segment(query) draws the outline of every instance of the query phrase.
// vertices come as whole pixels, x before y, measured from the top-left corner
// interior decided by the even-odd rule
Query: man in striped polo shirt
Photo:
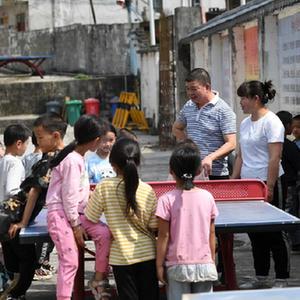
[[[209,73],[204,68],[196,68],[190,72],[186,79],[186,89],[189,100],[185,103],[173,125],[172,131],[178,141],[188,138],[192,139],[198,146],[201,152],[202,166],[206,175],[211,179],[229,179],[228,164],[227,156],[235,149],[236,143],[236,118],[235,114],[225,101],[220,98],[217,92],[211,91],[211,81]]]

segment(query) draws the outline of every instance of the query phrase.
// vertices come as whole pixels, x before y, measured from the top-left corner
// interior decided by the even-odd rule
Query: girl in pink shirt
[[[218,212],[213,196],[208,191],[195,187],[193,183],[194,177],[200,173],[201,169],[201,165],[200,154],[197,146],[182,142],[178,145],[173,152],[170,159],[170,171],[176,182],[176,189],[165,194],[159,198],[156,213],[159,231],[157,245],[157,257],[156,262],[158,279],[162,282],[167,284],[167,295],[169,300],[181,300],[182,294],[191,293],[209,292],[212,291],[212,282],[217,280],[217,273],[215,265],[215,228],[214,221]]]
[[[94,151],[99,147],[100,138],[108,131],[95,116],[82,115],[74,126],[75,141],[62,150],[55,159],[52,160],[52,173],[46,199],[48,210],[47,222],[50,235],[57,249],[59,263],[57,279],[57,300],[70,300],[72,293],[74,280],[78,266],[78,247],[84,247],[84,239],[89,234],[96,244],[96,267],[95,280],[91,280],[91,286],[96,293],[95,299],[107,299],[103,293],[106,274],[108,267],[108,257],[111,237],[108,227],[101,223],[91,225],[87,223],[83,216],[83,212],[88,200],[90,191],[88,177],[85,170],[84,155],[88,150]]]

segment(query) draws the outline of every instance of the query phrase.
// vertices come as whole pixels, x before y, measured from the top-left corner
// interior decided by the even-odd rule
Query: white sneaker
[[[286,288],[288,285],[287,279],[275,279],[275,280],[274,284],[272,288]]]
[[[43,267],[40,268],[35,270],[35,272],[33,280],[35,281],[39,281],[48,280],[52,278],[53,276],[52,272],[43,268]]]
[[[270,284],[268,277],[269,276],[256,276],[253,280],[244,283],[239,286],[240,289],[260,289],[269,288],[271,287]]]

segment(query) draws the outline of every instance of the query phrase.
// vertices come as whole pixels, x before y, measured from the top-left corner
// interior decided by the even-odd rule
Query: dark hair
[[[63,139],[66,133],[67,128],[67,124],[61,117],[54,113],[48,113],[43,115],[42,115],[35,120],[33,124],[33,127],[43,127],[47,132],[52,133],[56,131],[60,133],[62,139]]]
[[[185,190],[191,190],[194,186],[193,181],[201,165],[200,153],[198,147],[192,142],[190,140],[184,141],[179,143],[175,148],[170,158],[169,164],[172,171],[181,182],[183,183],[182,188]]]
[[[276,113],[278,114],[277,115],[283,124],[285,128],[292,123],[292,114],[290,112],[286,111],[280,111]]]
[[[6,147],[12,145],[19,140],[20,140],[24,143],[31,135],[31,131],[29,128],[22,124],[12,124],[8,126],[7,126],[4,132],[4,143]]]
[[[118,139],[125,138],[126,138],[133,139],[131,140],[137,141],[137,137],[136,134],[132,131],[126,128],[122,128],[120,129],[119,130],[118,135]]]
[[[33,131],[31,137],[32,144],[36,147],[38,146],[37,140],[35,135]]]
[[[131,209],[135,213],[137,213],[136,193],[139,183],[139,178],[137,168],[140,164],[141,154],[139,144],[135,141],[131,139],[126,138],[122,138],[116,141],[113,146],[110,154],[109,161],[111,164],[117,166],[123,173],[123,179],[125,183],[125,196],[127,201],[126,208],[126,214],[127,216],[130,212]]]
[[[107,131],[110,132],[114,133],[117,138],[117,130],[116,129],[111,123],[107,122],[107,128],[108,126]]]
[[[276,91],[273,87],[272,81],[270,79],[269,81],[265,81],[264,83],[260,81],[247,81],[241,84],[238,89],[236,94],[240,97],[244,97],[253,98],[257,95],[260,99],[263,105],[267,104],[269,100],[271,100],[275,97]]]
[[[187,82],[198,81],[203,85],[207,85],[211,86],[211,79],[209,74],[205,69],[201,68],[195,68],[188,74],[185,80]]]
[[[300,115],[297,115],[293,117],[292,120],[295,121],[300,121]]]
[[[100,119],[93,115],[82,115],[76,122],[74,125],[74,134],[75,140],[65,147],[51,162],[50,166],[51,168],[55,167],[70,153],[75,149],[76,145],[82,145],[88,143],[92,141],[98,137],[100,137],[106,133],[108,127],[104,125],[105,123]]]

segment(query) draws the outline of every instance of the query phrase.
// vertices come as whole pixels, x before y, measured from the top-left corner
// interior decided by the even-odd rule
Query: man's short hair
[[[19,140],[20,140],[23,142],[25,142],[31,135],[31,130],[24,125],[22,124],[12,124],[8,126],[7,126],[4,132],[4,143],[6,147],[13,145],[13,144]]]
[[[187,82],[198,81],[203,85],[207,85],[211,86],[211,79],[209,74],[205,69],[201,68],[195,68],[188,74],[185,80]]]

